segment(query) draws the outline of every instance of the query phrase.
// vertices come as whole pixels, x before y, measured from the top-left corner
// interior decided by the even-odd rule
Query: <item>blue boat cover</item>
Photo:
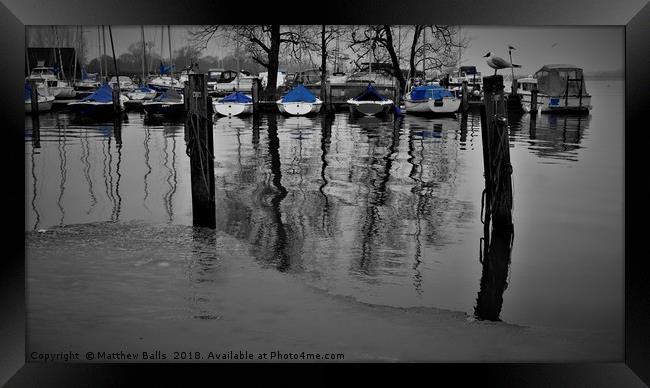
[[[252,102],[252,98],[240,92],[236,92],[227,96],[222,99],[222,102],[229,102],[244,103],[248,103]]]
[[[112,88],[108,84],[104,83],[95,92],[88,96],[80,100],[80,102],[92,101],[105,103],[108,102],[112,102]]]
[[[316,101],[315,95],[313,94],[301,84],[300,84],[294,88],[282,97],[281,102],[305,102],[312,103]]]
[[[159,73],[162,74],[166,74],[170,73],[173,69],[174,66],[172,65],[165,66],[161,61],[159,68]]]
[[[147,93],[154,92],[156,91],[152,89],[145,86],[140,86],[142,87],[139,87],[134,91]]]
[[[27,83],[25,83],[24,96],[24,100],[27,101],[31,101],[31,94],[32,88],[31,84]]]
[[[82,75],[82,80],[94,80],[96,79],[97,73],[87,73],[84,67],[81,71]]]
[[[450,91],[438,85],[424,85],[416,87],[410,92],[411,100],[416,101],[427,100],[431,99],[436,100],[441,100],[445,97],[454,97],[454,94]]]
[[[353,100],[358,101],[385,101],[388,99],[387,98],[378,93],[376,89],[369,83],[367,87],[362,93],[357,96],[353,98]]]
[[[182,101],[182,97],[179,93],[179,92],[174,89],[168,89],[168,90],[162,93],[158,96],[153,99],[153,101],[164,102],[180,102]]]

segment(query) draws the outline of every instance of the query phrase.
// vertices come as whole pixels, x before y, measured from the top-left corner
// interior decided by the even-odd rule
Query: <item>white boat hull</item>
[[[134,92],[136,91],[127,93],[127,97],[131,100],[150,100],[156,97],[157,93],[155,91],[153,92]]]
[[[213,106],[216,113],[223,116],[234,116],[252,114],[253,112],[253,104],[251,103],[225,102],[227,103],[219,102],[214,102]]]
[[[42,112],[46,112],[51,110],[54,98],[53,96],[50,96],[44,99],[39,99],[38,106],[39,113]],[[32,112],[32,108],[31,101],[26,99],[25,104],[25,111],[26,113],[30,113]]]
[[[350,109],[350,113],[362,115],[367,116],[372,116],[379,115],[387,113],[389,109],[393,106],[393,101],[389,100],[383,101],[358,101],[351,99],[347,101]]]
[[[426,114],[449,114],[456,113],[459,109],[462,100],[454,97],[444,97],[442,101],[442,105],[437,105],[433,99],[417,101],[412,101],[408,99],[405,100],[405,108],[407,113]]]
[[[317,113],[321,110],[322,102],[320,99],[316,99],[316,101],[312,103],[306,102],[282,102],[282,100],[279,100],[276,102],[279,110],[281,113],[290,115],[295,116],[303,116]]]
[[[591,96],[583,96],[581,100],[578,96],[569,96],[567,100],[564,96],[555,97],[543,95],[538,95],[537,101],[537,105],[538,112],[544,113],[581,112],[587,112],[592,109],[591,102]],[[522,94],[522,106],[525,112],[531,112],[531,98],[530,94]]]
[[[57,86],[55,87],[49,87],[49,91],[51,95],[58,99],[68,99],[75,98],[76,94],[76,92],[73,87],[69,86]]]

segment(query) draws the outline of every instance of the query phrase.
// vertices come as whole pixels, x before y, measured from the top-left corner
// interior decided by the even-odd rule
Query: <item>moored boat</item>
[[[591,97],[587,92],[582,69],[573,65],[559,64],[550,64],[544,66],[534,74],[533,78],[535,79],[538,92],[537,98],[538,110],[544,113],[549,113],[553,112],[560,113],[587,113],[592,109],[591,102]],[[530,96],[532,89],[523,78],[517,81],[522,89],[517,92],[522,94],[522,105],[525,111],[530,111]]]
[[[43,86],[37,88],[38,96],[38,109],[39,113],[44,112],[50,111],[55,97],[49,94],[47,89]],[[30,113],[32,112],[31,95],[32,89],[32,85],[28,83],[25,84],[24,94],[25,112]]]
[[[147,115],[148,116],[161,116],[171,118],[180,117],[185,114],[184,96],[174,89],[171,89],[150,100],[142,102],[142,107]]]
[[[347,101],[351,114],[356,114],[368,116],[379,115],[386,114],[394,105],[393,101],[383,96],[369,83],[366,89],[359,95]]]
[[[251,97],[240,92],[235,92],[213,103],[213,106],[216,113],[223,116],[233,116],[244,115],[253,113],[253,102]]]
[[[40,66],[40,62],[39,66],[35,67],[25,81],[33,81],[39,84],[45,85],[48,89],[51,95],[58,99],[67,99],[74,98],[76,95],[74,88],[68,84],[69,83],[58,78],[57,73],[53,67]]]
[[[277,107],[281,113],[296,116],[301,116],[318,113],[320,110],[322,105],[322,101],[314,95],[301,84],[299,84],[280,99],[276,101]]]
[[[150,100],[156,97],[157,93],[156,91],[152,89],[145,86],[141,86],[143,87],[139,87],[132,91],[127,93],[126,96],[131,100]]]
[[[114,110],[112,96],[112,88],[106,83],[102,85],[94,92],[88,96],[78,101],[70,102],[67,106],[70,111],[80,116],[94,118],[104,118],[114,116]],[[124,107],[124,102],[129,100],[126,96],[120,95],[120,105],[122,110]]]
[[[412,89],[405,99],[405,108],[407,113],[416,114],[453,114],[459,110],[461,100],[455,96],[453,92],[435,83],[433,84],[418,86]]]

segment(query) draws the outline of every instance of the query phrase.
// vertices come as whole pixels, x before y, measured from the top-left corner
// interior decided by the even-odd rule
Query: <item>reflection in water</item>
[[[64,129],[62,138],[60,135],[58,142],[59,147],[58,147],[60,163],[60,173],[59,194],[57,202],[58,207],[60,211],[61,215],[59,223],[60,226],[64,225],[65,210],[63,204],[63,199],[65,188],[65,184],[67,177],[67,158],[65,146],[66,146],[66,133],[65,129]],[[58,126],[59,134],[61,131],[61,126]]]
[[[542,158],[559,160],[578,161],[578,152],[582,147],[581,143],[585,132],[588,128],[591,116],[563,114],[545,114],[533,115],[526,114],[522,115],[513,115],[508,118],[511,130],[511,141],[527,144],[530,151]]]
[[[486,231],[482,243],[482,252],[479,254],[482,265],[482,273],[479,292],[475,308],[475,316],[479,319],[498,321],[502,309],[504,292],[508,285],[508,274],[511,258],[511,254],[514,238],[514,228],[493,228],[490,235],[488,235],[489,226],[486,225]]]
[[[325,189],[329,182],[326,175],[326,170],[328,165],[327,156],[331,142],[331,131],[333,120],[331,117],[327,116],[321,120],[321,168],[320,175],[322,183],[319,187],[319,191],[323,197],[324,200],[322,220],[322,228],[326,231],[326,235],[331,236],[329,220],[330,204]]]
[[[35,220],[33,230],[37,230],[40,222],[40,214],[37,209],[36,203],[37,197],[37,182],[38,180],[36,172],[36,167],[35,156],[37,148],[33,144],[31,154],[31,169],[32,181],[33,185],[32,190],[33,191],[31,203],[32,210],[35,216]]]
[[[271,172],[273,176],[272,182],[277,191],[271,199],[271,205],[272,221],[276,228],[275,230],[276,240],[273,249],[275,258],[271,259],[276,262],[278,270],[285,271],[289,269],[290,265],[290,256],[286,253],[287,237],[287,233],[282,218],[280,204],[287,195],[287,190],[282,184],[282,171],[279,151],[280,145],[278,134],[277,122],[275,116],[269,116],[268,127],[268,146],[270,161]]]
[[[144,182],[144,188],[143,207],[150,213],[152,213],[146,203],[149,195],[148,178],[152,172],[152,168],[150,162],[150,151],[149,144],[151,136],[150,130],[149,126],[145,126],[144,131],[144,138],[143,143],[146,171],[143,178]]]
[[[84,167],[83,170],[83,174],[88,186],[88,191],[91,202],[90,206],[85,214],[90,214],[98,202],[94,192],[93,184],[91,174],[91,165],[89,161],[90,151],[90,147],[88,137],[88,133],[87,128],[84,132],[84,136],[80,138],[80,142],[82,150],[81,157],[81,161]]]

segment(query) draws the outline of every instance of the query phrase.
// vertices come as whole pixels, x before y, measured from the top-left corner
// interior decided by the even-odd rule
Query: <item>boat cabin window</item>
[[[36,76],[41,76],[45,75],[49,76],[53,76],[56,74],[50,69],[33,69],[31,75]]]
[[[237,72],[235,71],[225,71],[220,74],[220,78],[218,80],[219,83],[228,83],[234,81],[237,76]]]
[[[212,81],[214,82],[219,81],[222,72],[218,71],[212,71],[208,73],[208,81]]]
[[[536,85],[537,84],[533,83],[523,82],[524,83],[519,83],[520,86],[523,91],[531,91],[535,89]]]

